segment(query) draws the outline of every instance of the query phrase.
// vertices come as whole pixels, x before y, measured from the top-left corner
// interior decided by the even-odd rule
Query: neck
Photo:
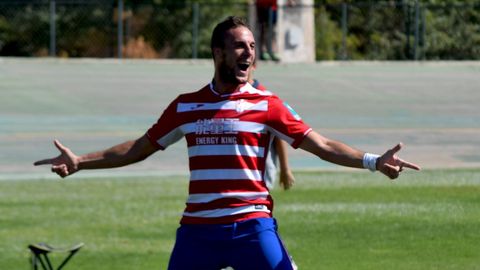
[[[242,84],[240,83],[230,83],[222,81],[219,77],[219,76],[216,75],[212,81],[213,88],[217,93],[222,94],[227,94],[235,92]]]

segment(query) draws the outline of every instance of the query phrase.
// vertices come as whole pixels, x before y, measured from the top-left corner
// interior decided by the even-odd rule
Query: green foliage
[[[4,16],[0,16],[0,51],[9,41],[9,36],[11,36],[11,33],[9,33],[10,29],[10,28],[9,24],[7,20]]]
[[[143,36],[147,42],[151,43],[161,56],[168,58],[173,57],[186,58],[190,57],[189,52],[191,49],[191,15],[192,11],[190,5],[179,3],[169,3],[161,5],[140,5],[132,7],[133,15],[133,20],[142,20],[144,27],[138,31],[132,33],[133,37],[138,36]]]
[[[316,21],[317,33],[317,60],[343,59],[345,51],[348,59],[382,60],[395,60],[414,59],[415,52],[420,58],[436,60],[441,59],[479,59],[480,22],[480,3],[476,1],[420,1],[417,6],[414,1],[385,1],[378,3],[374,1],[316,1],[317,9]],[[342,31],[342,18],[345,14],[347,18],[345,45],[339,43],[338,31]],[[346,13],[342,14],[343,3],[347,3]],[[328,15],[322,14],[326,7]]]
[[[20,9],[8,6],[0,6],[0,55],[8,55],[25,56],[34,55],[40,51],[46,50],[48,43],[48,23],[49,19],[47,10],[41,6],[33,4],[29,4],[24,6]]]
[[[317,59],[328,60],[335,60],[342,55],[341,49],[342,43],[342,33],[337,24],[334,23],[330,18],[324,7],[319,8],[321,9],[316,9],[315,19],[317,17],[315,39],[316,37],[316,55]]]
[[[113,21],[112,19],[113,11],[110,4],[100,2],[96,4],[86,5],[81,7],[65,5],[57,7],[57,51],[60,56],[69,57],[83,57],[114,56],[111,45],[115,36]]]
[[[457,59],[461,60],[476,59],[480,59],[480,6],[477,10],[469,9],[463,9],[456,7],[451,7],[444,9],[438,9],[426,10],[426,46],[425,50],[427,59]]]
[[[327,25],[323,16],[316,16],[317,20],[317,25],[326,30],[320,31],[320,41],[317,40],[317,59],[353,59],[382,60],[393,59],[400,60],[408,58],[405,49],[407,40],[405,29],[405,17],[403,5],[388,4],[383,3],[375,5],[371,4],[350,4],[344,7],[338,4],[328,6],[331,15]],[[346,15],[345,33],[343,33],[341,22]],[[339,43],[340,39],[345,39],[345,49],[343,44]],[[331,56],[332,48],[335,53],[335,57]],[[330,34],[324,35],[323,31],[328,31]],[[323,9],[322,5],[319,9]]]
[[[159,52],[160,57],[171,58],[192,58],[193,28],[193,22],[195,14],[194,4],[199,2],[198,19],[199,23],[198,28],[198,57],[203,58],[209,58],[211,54],[210,51],[210,39],[213,28],[220,20],[230,15],[246,17],[247,8],[245,4],[238,1],[229,0],[227,1],[184,1],[159,0],[146,4],[142,2],[137,4],[133,3],[129,6],[133,12],[132,20],[143,26],[133,30],[132,34],[134,38],[140,36],[144,37],[147,42],[153,45],[155,49]]]
[[[459,2],[454,0],[424,0],[364,1],[315,0],[316,55],[318,60],[352,59],[367,60],[403,60],[416,58],[437,60],[444,59],[480,59],[480,1],[472,0]],[[155,53],[147,57],[170,58],[191,58],[195,47],[199,58],[210,58],[210,41],[211,31],[216,23],[228,15],[248,16],[248,0],[178,0],[125,0],[123,19],[125,38],[124,42],[145,40],[145,47]],[[56,43],[57,55],[69,57],[111,57],[117,55],[117,1],[58,1],[56,19]],[[22,1],[16,4],[0,3],[0,55],[13,56],[42,56],[48,54],[50,38],[50,18],[48,1]],[[342,26],[342,18],[346,14],[346,25]],[[198,26],[192,23],[198,15]],[[132,49],[145,50],[143,46]],[[198,36],[194,36],[195,28],[198,32]]]
[[[79,9],[77,5],[57,5],[55,18],[56,28],[56,43],[57,51],[61,56],[86,57],[91,57],[103,55],[111,56],[112,20],[112,10],[110,4],[103,2],[84,4]],[[0,34],[0,55],[25,56],[44,56],[48,54],[50,39],[50,12],[48,2],[45,4],[40,3],[9,5],[0,5],[0,18],[4,18],[0,24],[1,29]]]

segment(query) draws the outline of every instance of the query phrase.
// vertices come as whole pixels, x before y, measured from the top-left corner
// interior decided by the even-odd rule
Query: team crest
[[[241,100],[237,100],[235,106],[237,112],[240,113],[241,113],[246,110],[249,104],[243,99],[239,99]]]

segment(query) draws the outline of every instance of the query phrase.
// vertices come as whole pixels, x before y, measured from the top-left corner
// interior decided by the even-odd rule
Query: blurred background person
[[[256,0],[256,8],[257,20],[259,31],[259,38],[260,60],[271,60],[278,61],[279,59],[277,52],[276,35],[277,9],[278,10],[277,0]]]
[[[279,184],[286,190],[290,189],[293,185],[295,181],[294,175],[290,168],[288,160],[288,156],[287,143],[284,141],[274,136],[267,158],[265,172],[265,181],[269,189],[273,189],[275,185],[277,172],[277,168],[279,168]],[[255,60],[250,71],[248,81],[254,88],[265,91],[268,89],[256,79],[255,79],[253,74],[256,69],[257,64]]]

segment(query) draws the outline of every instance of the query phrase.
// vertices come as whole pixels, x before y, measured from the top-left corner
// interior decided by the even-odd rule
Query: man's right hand
[[[60,152],[60,155],[54,158],[45,159],[34,162],[35,166],[41,165],[45,165],[49,164],[53,166],[51,166],[51,171],[57,174],[63,178],[74,173],[78,171],[79,157],[74,154],[70,149],[62,145],[58,140],[54,140],[54,144]]]

